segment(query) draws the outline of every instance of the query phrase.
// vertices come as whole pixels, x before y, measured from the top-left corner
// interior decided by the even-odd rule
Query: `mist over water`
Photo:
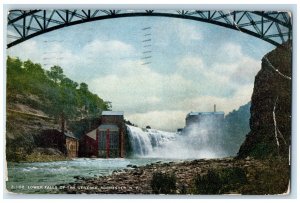
[[[222,133],[222,129],[216,129],[214,125],[210,125],[210,123],[201,123],[203,124],[191,125],[184,129],[183,133],[178,133],[168,132],[152,129],[143,129],[136,127],[127,125],[129,133],[130,142],[132,147],[133,153],[135,157],[148,158],[184,159],[207,158],[217,158],[226,157],[226,153],[221,148]]]
[[[134,165],[141,166],[159,161],[166,162],[185,159],[210,158],[219,158],[227,156],[220,146],[222,138],[222,129],[215,125],[211,125],[215,122],[202,122],[194,125],[190,125],[184,129],[183,133],[168,132],[152,129],[143,129],[127,125],[129,133],[129,137],[132,147],[134,157],[124,159],[122,158],[112,159],[92,158],[77,158],[70,161],[66,161],[35,163],[8,163],[8,174],[9,180],[7,186],[11,191],[24,193],[46,193],[50,190],[29,188],[27,186],[49,186],[77,181],[76,176],[89,177],[102,176],[111,175],[116,170],[128,168],[128,165]],[[25,189],[15,187],[19,185],[24,185]]]
[[[127,126],[129,133],[130,142],[132,147],[133,152],[135,156],[144,157],[150,156],[158,150],[164,148],[167,143],[171,143],[175,140],[178,135],[178,134],[170,132],[168,132],[152,129],[144,129],[144,130],[140,128],[128,125]]]

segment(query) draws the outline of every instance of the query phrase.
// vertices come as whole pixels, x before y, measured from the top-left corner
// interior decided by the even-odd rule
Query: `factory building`
[[[95,129],[91,131],[84,135],[81,141],[82,156],[87,157],[112,158],[117,158],[125,156],[125,142],[124,138],[125,134],[124,113],[119,111],[103,111],[100,119],[101,121],[99,126]]]
[[[187,114],[185,122],[186,124],[182,131],[183,134],[188,132],[189,130],[197,128],[198,129],[204,129],[210,134],[215,133],[220,134],[223,128],[224,116],[225,115],[223,111],[216,111],[216,105],[214,105],[214,111],[210,112],[191,112]]]

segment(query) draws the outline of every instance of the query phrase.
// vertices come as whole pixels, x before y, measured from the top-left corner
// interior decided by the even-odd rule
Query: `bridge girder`
[[[70,10],[66,9],[62,10],[10,10],[8,15],[7,36],[8,38],[7,49],[36,36],[55,30],[74,25],[92,21],[125,17],[154,16],[180,18],[199,21],[213,24],[240,31],[261,39],[274,45],[277,46],[292,38],[292,28],[291,15],[287,12],[269,11],[265,12],[259,11],[212,11],[190,10],[111,10],[81,9]]]

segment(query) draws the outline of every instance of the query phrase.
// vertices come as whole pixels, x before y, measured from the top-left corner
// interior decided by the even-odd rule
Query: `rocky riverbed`
[[[90,194],[150,194],[156,193],[173,194],[258,194],[288,194],[289,189],[290,171],[289,161],[278,158],[274,159],[257,160],[248,157],[244,159],[225,158],[221,159],[202,159],[190,161],[173,162],[165,163],[158,162],[139,167],[134,165],[130,165],[125,169],[114,171],[112,175],[108,176],[102,176],[91,178],[84,178],[79,176],[75,177],[78,180],[76,182],[58,186],[60,189],[59,193],[77,194],[83,193]],[[165,187],[168,179],[154,180],[154,174],[159,174],[163,177],[173,177],[172,180],[175,186],[170,190],[159,190],[155,192],[156,184],[160,184],[159,187]]]

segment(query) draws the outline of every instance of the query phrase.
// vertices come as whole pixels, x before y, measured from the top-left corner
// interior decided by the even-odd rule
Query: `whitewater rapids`
[[[184,135],[179,133],[169,132],[153,129],[142,129],[138,127],[127,125],[127,128],[129,133],[129,137],[134,156],[142,158],[152,158],[175,159],[184,159],[207,158],[220,158],[225,156],[221,149],[216,145],[214,145],[215,141],[213,136],[208,136],[207,131],[206,133],[205,129],[191,131]]]

